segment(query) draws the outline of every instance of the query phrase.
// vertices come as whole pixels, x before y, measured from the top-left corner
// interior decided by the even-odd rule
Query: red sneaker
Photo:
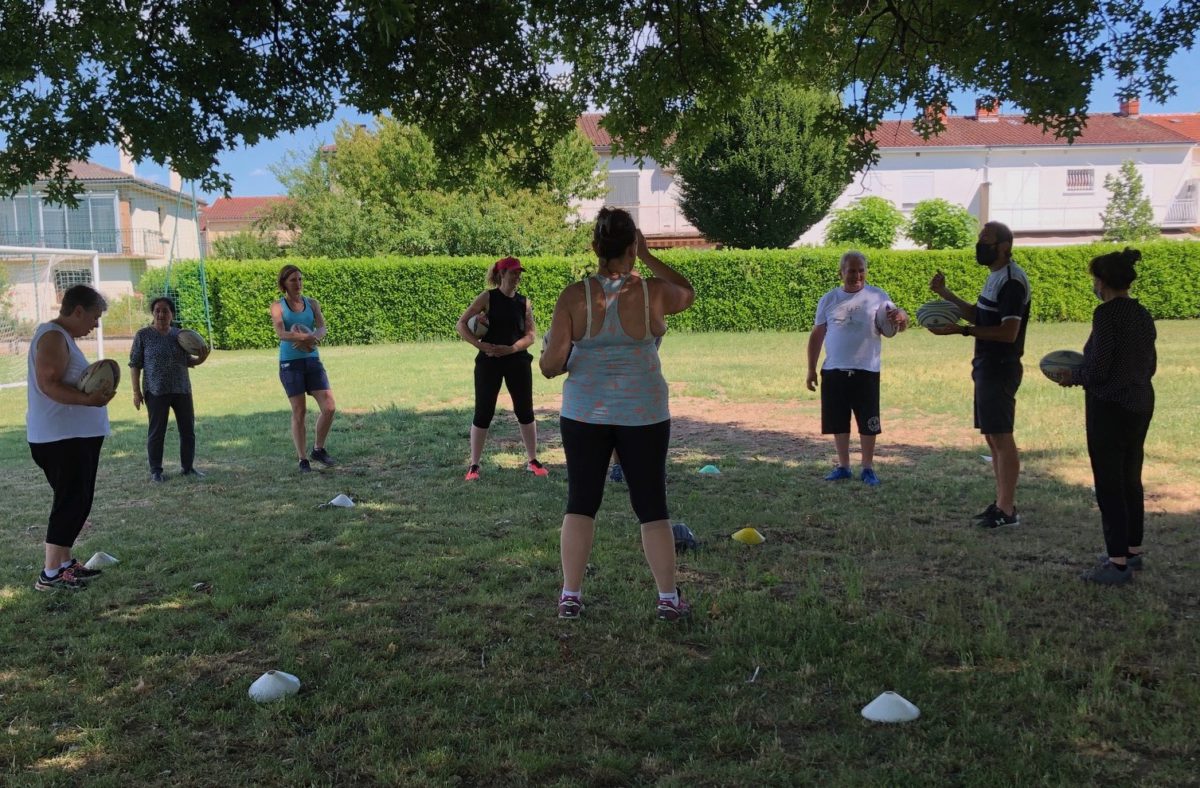
[[[657,604],[657,616],[659,620],[670,622],[676,621],[689,617],[691,610],[689,604],[680,596],[678,603],[660,599]]]
[[[537,460],[535,459],[528,462],[527,469],[536,476],[540,477],[544,477],[548,475],[548,470]]]
[[[579,597],[563,595],[560,599],[558,606],[558,617],[561,619],[578,619],[584,607]]]
[[[480,466],[477,464],[472,464],[463,478],[467,481],[472,481],[480,479]]]

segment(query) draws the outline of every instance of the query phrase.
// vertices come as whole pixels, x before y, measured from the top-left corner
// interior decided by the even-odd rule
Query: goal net
[[[58,316],[63,293],[77,284],[86,284],[103,291],[100,275],[99,254],[93,250],[62,249],[0,245],[0,387],[20,386],[26,384],[29,343],[37,326]],[[90,362],[104,357],[103,319],[101,325],[87,336],[75,340]]]

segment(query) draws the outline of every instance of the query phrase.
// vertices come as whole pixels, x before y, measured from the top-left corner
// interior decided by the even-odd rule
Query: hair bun
[[[1127,247],[1122,252],[1123,259],[1131,266],[1136,264],[1141,261],[1142,256],[1139,250]]]

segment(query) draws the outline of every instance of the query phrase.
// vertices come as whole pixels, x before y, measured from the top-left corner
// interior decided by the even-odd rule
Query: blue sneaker
[[[841,466],[835,466],[833,470],[823,478],[826,481],[835,481],[854,478],[849,468]]]
[[[609,480],[616,483],[620,483],[624,482],[624,478],[622,469],[620,463],[613,463],[610,470]]]
[[[870,486],[880,486],[881,481],[875,473],[872,468],[863,468],[861,472],[861,481]]]

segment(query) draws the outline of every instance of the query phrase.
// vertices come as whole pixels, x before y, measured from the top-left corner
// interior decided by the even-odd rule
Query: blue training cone
[[[721,472],[715,465],[709,464],[702,467],[699,471],[699,473],[707,475],[719,475]]]

